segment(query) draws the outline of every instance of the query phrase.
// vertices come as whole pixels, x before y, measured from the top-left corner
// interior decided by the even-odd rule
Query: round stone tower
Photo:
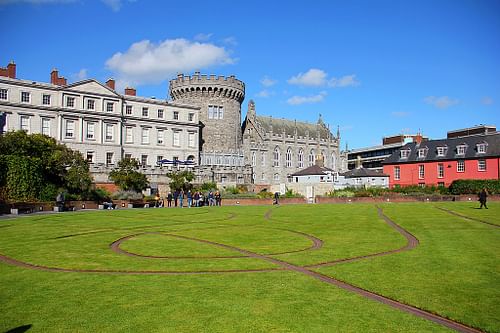
[[[199,119],[202,124],[200,149],[205,152],[236,154],[240,152],[242,144],[241,121],[241,105],[245,96],[245,87],[244,83],[233,76],[228,77],[211,75],[201,75],[198,71],[192,76],[186,76],[182,74],[178,74],[177,78],[170,81],[169,90],[169,94],[174,102],[196,106],[200,107]]]

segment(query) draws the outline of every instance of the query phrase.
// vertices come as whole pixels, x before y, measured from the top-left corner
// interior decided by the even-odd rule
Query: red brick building
[[[500,179],[500,132],[436,140],[410,143],[403,146],[400,150],[395,152],[383,162],[383,171],[390,176],[389,181],[390,188],[397,186],[406,186],[413,185],[428,186],[435,185],[448,186],[456,179]]]

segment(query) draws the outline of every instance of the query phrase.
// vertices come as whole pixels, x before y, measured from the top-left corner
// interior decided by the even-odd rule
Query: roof
[[[283,119],[261,116],[256,116],[257,127],[258,126],[266,132],[271,132],[271,128],[274,133],[284,133],[291,136],[295,136],[295,130],[297,130],[297,135],[299,136],[306,137],[308,132],[310,137],[316,137],[317,135],[318,127],[320,130],[320,135],[322,139],[326,139],[329,137],[333,138],[333,134],[329,130],[327,127],[321,120],[317,123],[313,123],[301,122],[293,120]]]
[[[375,177],[390,177],[386,174],[384,174],[374,170],[362,168],[355,168],[357,169],[350,170],[346,172],[341,174],[343,176],[346,178],[361,178],[366,177],[370,178]]]
[[[308,167],[297,172],[291,175],[292,176],[301,176],[320,175],[325,175],[330,172],[334,172],[335,171],[331,169],[326,167],[321,167],[317,165],[313,165],[313,166]]]
[[[382,162],[382,164],[395,164],[408,163],[451,160],[462,159],[473,159],[493,157],[500,157],[500,131],[492,134],[478,135],[448,139],[432,140],[424,142],[420,144],[414,143],[410,143],[404,146],[399,150],[395,151],[392,155]],[[477,144],[486,143],[486,152],[480,154],[477,150]],[[465,154],[458,154],[457,146],[466,145]],[[409,154],[407,158],[401,158],[400,150],[409,150]],[[437,151],[437,147],[445,147],[443,156],[438,156]],[[418,150],[424,149],[424,157],[418,157]]]

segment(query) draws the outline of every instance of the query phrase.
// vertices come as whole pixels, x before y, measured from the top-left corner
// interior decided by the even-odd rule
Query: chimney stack
[[[53,69],[51,73],[51,84],[62,86],[67,85],[67,81],[66,78],[62,77],[59,77],[57,69]]]
[[[109,78],[106,82],[106,86],[111,89],[114,90],[115,90],[115,80],[113,78]]]
[[[16,65],[12,60],[7,66],[6,68],[1,68],[0,66],[0,76],[7,77],[14,79],[16,78]]]
[[[125,95],[132,96],[136,96],[136,89],[134,88],[128,87],[126,88],[125,89]]]

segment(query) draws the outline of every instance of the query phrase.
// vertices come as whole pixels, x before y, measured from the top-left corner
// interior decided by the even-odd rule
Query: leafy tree
[[[177,172],[173,172],[167,173],[167,177],[171,179],[169,185],[171,190],[178,190],[182,189],[185,191],[189,190],[192,188],[192,184],[189,183],[194,179],[194,175],[192,172],[188,171],[175,171]]]
[[[149,184],[146,175],[138,171],[139,169],[139,164],[137,160],[129,158],[124,158],[118,162],[117,168],[113,169],[110,173],[109,178],[116,185],[121,189],[125,191],[130,190],[137,192],[139,192],[147,188]]]

